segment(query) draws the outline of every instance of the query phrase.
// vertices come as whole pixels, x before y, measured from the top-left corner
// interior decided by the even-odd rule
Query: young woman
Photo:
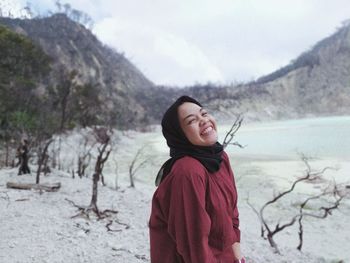
[[[164,114],[162,122],[162,131],[170,150],[170,159],[162,165],[157,177],[156,184],[159,185],[153,196],[151,216],[149,221],[151,254],[151,263],[224,263],[245,262],[241,255],[239,222],[237,206],[237,193],[233,176],[228,157],[221,144],[217,142],[217,127],[214,118],[195,100],[187,96],[181,96]]]

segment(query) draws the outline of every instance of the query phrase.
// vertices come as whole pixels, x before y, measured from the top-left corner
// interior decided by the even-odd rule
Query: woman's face
[[[215,119],[204,109],[198,105],[190,102],[186,102],[178,107],[178,114],[180,125],[183,131],[187,138],[193,145],[204,146],[210,146],[216,143],[218,138],[217,133],[217,128]]]

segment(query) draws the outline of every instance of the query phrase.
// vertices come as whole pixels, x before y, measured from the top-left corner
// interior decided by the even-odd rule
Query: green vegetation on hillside
[[[36,87],[50,70],[50,58],[38,47],[31,41],[25,37],[10,30],[5,27],[0,25],[0,115],[0,136],[3,138],[13,137],[17,133],[28,131],[32,131],[38,128],[40,115],[42,110],[43,102],[36,93]]]
[[[77,83],[76,78],[80,72],[75,70],[71,71],[61,68],[52,71],[50,66],[54,61],[29,39],[22,35],[12,31],[4,26],[0,25],[0,137],[0,141],[18,140],[24,133],[28,136],[35,136],[38,132],[50,134],[72,128],[76,126],[88,126],[100,124],[100,103],[98,85]],[[50,84],[47,80],[53,76],[56,81]]]

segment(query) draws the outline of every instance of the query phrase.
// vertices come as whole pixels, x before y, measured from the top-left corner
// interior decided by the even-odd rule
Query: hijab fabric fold
[[[161,125],[162,125],[162,132],[170,149],[170,158],[163,164],[158,173],[155,183],[157,187],[161,182],[170,172],[172,167],[177,160],[185,156],[190,156],[196,159],[206,168],[209,173],[214,173],[220,169],[220,164],[222,161],[223,146],[218,142],[211,146],[203,146],[193,145],[186,137],[181,128],[178,116],[178,107],[184,103],[189,102],[202,106],[198,101],[188,96],[182,96],[175,101],[164,114]]]

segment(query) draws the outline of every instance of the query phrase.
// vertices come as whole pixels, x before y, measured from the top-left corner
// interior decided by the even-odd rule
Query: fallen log
[[[17,189],[24,190],[40,190],[48,192],[54,192],[58,191],[61,186],[61,184],[60,182],[51,184],[37,184],[23,183],[7,182],[6,187],[7,185],[7,188]]]

